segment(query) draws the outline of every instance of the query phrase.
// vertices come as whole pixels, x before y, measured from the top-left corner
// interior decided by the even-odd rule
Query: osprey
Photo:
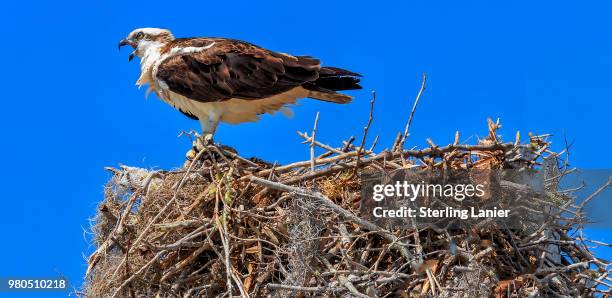
[[[297,56],[271,51],[246,42],[232,39],[207,37],[191,38],[175,38],[169,30],[154,28],[143,28],[132,31],[127,37],[119,42],[119,47],[130,45],[134,50],[129,57],[130,62],[135,55],[141,58],[141,74],[136,84],[139,86],[148,85],[146,94],[152,91],[165,102],[189,117],[200,121],[204,136],[212,137],[220,121],[234,124],[258,120],[261,114],[274,112],[281,110],[288,112],[286,105],[294,103],[301,98],[311,98],[324,101],[343,104],[351,101],[352,97],[336,91],[360,89],[359,74],[336,67],[322,67],[318,59],[308,56]]]

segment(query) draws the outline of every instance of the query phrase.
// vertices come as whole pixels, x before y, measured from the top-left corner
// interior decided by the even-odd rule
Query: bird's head
[[[134,30],[125,38],[120,41],[118,45],[119,49],[123,46],[127,45],[131,46],[134,50],[129,57],[129,62],[133,59],[135,55],[139,57],[143,56],[149,48],[154,47],[160,47],[166,43],[173,40],[174,38],[172,34],[169,30],[156,28],[140,28]]]

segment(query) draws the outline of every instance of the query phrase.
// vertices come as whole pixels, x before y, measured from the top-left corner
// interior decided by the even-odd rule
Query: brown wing
[[[166,50],[178,47],[201,47],[216,42],[211,48],[201,52],[197,52],[173,57],[165,61],[158,67],[157,78],[162,80],[168,85],[170,90],[192,99],[205,102],[226,100],[231,98],[252,99],[264,98],[287,91],[303,84],[316,81],[319,77],[320,65],[319,60],[305,56],[297,57],[270,51],[242,41],[223,39],[196,38],[194,39],[176,39]]]

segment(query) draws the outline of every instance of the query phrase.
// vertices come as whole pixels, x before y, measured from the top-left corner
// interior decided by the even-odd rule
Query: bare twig
[[[314,123],[311,138],[310,147],[311,167],[311,171],[314,171],[315,169],[316,162],[315,157],[315,139],[319,117],[319,112],[317,112]]]
[[[426,85],[427,77],[425,73],[423,73],[422,76],[422,81],[421,86],[414,102],[412,109],[401,140],[398,145],[397,148],[402,148],[405,142],[405,141],[409,135],[409,129],[415,112]]]

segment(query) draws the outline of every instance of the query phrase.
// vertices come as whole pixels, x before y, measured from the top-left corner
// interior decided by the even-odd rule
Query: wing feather
[[[270,51],[245,42],[228,39],[195,38],[193,39],[179,39],[168,50],[174,47],[205,47],[214,41],[215,45],[203,51],[192,52],[168,58],[158,66],[157,78],[164,81],[170,90],[194,100],[206,102],[227,100],[231,98],[252,99],[261,99],[288,91],[303,84],[316,81],[319,77],[320,65],[319,60],[306,56],[294,56]]]

